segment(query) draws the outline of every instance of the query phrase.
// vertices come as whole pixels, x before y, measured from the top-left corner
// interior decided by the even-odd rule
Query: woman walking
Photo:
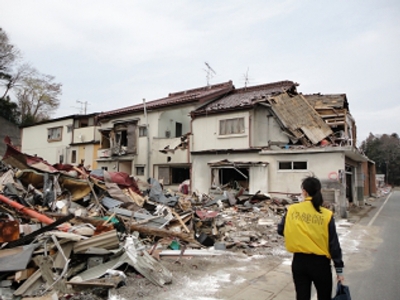
[[[317,291],[318,300],[332,300],[332,282],[331,259],[333,262],[336,270],[337,280],[344,281],[342,254],[340,245],[336,231],[335,223],[332,211],[322,207],[323,200],[321,192],[321,182],[316,178],[311,176],[304,179],[301,186],[304,201],[290,206],[278,226],[278,233],[285,237],[285,244],[288,251],[294,253],[292,264],[292,273],[295,286],[297,300],[310,300],[311,296],[311,284],[313,283]]]

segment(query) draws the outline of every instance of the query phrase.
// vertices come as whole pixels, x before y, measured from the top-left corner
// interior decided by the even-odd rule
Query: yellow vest
[[[291,205],[288,210],[285,220],[284,233],[286,247],[289,252],[322,255],[331,258],[329,250],[329,223],[332,217],[332,212],[326,208],[320,207],[321,213],[317,212],[313,206],[311,201],[311,197],[307,197],[304,202]]]

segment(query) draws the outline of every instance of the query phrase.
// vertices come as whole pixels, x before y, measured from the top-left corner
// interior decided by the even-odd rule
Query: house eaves
[[[212,167],[219,167],[236,166],[240,167],[241,166],[252,166],[261,165],[265,166],[269,164],[268,163],[264,161],[252,161],[236,160],[232,160],[224,159],[222,160],[213,160],[208,162],[208,166],[209,165]]]
[[[224,83],[192,89],[184,91],[169,94],[168,97],[162,98],[157,100],[149,101],[145,103],[147,110],[151,110],[163,108],[172,106],[176,105],[187,104],[191,103],[196,102],[202,103],[219,97],[226,94],[234,88],[232,81],[229,81]],[[142,112],[144,109],[144,103],[126,107],[110,111],[104,112],[99,114],[97,119],[100,120],[109,118],[117,116],[121,116],[137,112]]]
[[[282,94],[268,98],[267,101],[273,114],[279,119],[279,123],[297,139],[302,141],[303,144],[308,144],[306,138],[313,144],[317,144],[324,139],[333,133],[329,125],[327,125],[318,113],[301,94],[293,96],[283,92]]]
[[[213,154],[218,155],[222,154],[241,153],[256,153],[260,151],[262,149],[260,148],[246,148],[242,149],[211,149],[196,151],[191,151],[190,153],[193,155],[198,155],[205,154],[205,155],[209,154]]]
[[[52,123],[60,121],[64,121],[69,119],[73,120],[86,118],[91,117],[95,117],[100,113],[90,113],[92,114],[80,115],[82,114],[77,114],[65,116],[62,117],[45,120],[29,125],[18,126],[22,129],[23,128],[27,128],[45,124]]]
[[[252,108],[261,101],[265,101],[269,97],[290,91],[292,93],[297,94],[296,87],[298,84],[291,81],[281,81],[277,82],[232,90],[229,94],[216,100],[199,107],[191,113],[192,117],[203,115],[207,115],[215,113],[220,113],[229,111],[242,110]]]
[[[351,146],[337,147],[332,147],[329,146],[325,147],[308,148],[302,149],[290,149],[272,150],[268,150],[264,149],[259,152],[260,155],[282,155],[303,154],[307,154],[328,153],[343,153],[347,157],[357,162],[361,162],[372,161],[368,157],[358,151],[358,150]]]

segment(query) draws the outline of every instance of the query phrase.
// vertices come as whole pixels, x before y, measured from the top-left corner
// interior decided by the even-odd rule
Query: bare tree
[[[8,82],[11,76],[13,64],[20,58],[20,53],[18,49],[10,43],[8,36],[4,30],[0,27],[0,82],[4,84],[4,82]]]
[[[21,85],[16,86],[16,96],[21,113],[21,125],[29,125],[44,120],[49,119],[51,115],[59,106],[60,102],[59,98],[62,93],[62,84],[54,82],[55,76],[40,74],[35,70],[31,68],[30,71],[29,76],[23,77]]]
[[[37,73],[37,71],[32,67],[28,64],[21,64],[17,69],[15,73],[10,76],[6,84],[5,85],[5,89],[2,98],[5,98],[12,89],[17,87],[22,86],[23,83],[25,79],[30,77]]]

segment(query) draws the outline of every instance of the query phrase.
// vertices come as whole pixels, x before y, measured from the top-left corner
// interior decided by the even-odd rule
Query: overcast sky
[[[140,103],[144,97],[148,101],[166,97],[169,93],[207,85],[205,61],[217,72],[211,79],[211,84],[232,80],[236,88],[244,87],[247,72],[250,86],[284,80],[290,80],[299,83],[298,91],[304,93],[346,93],[349,101],[350,112],[356,121],[359,142],[365,139],[370,132],[376,134],[400,132],[400,105],[398,89],[400,85],[400,0],[337,0],[333,1],[281,0],[212,1],[208,0],[140,1],[96,0],[74,1],[34,0],[0,0],[0,26],[8,35],[12,44],[20,49],[24,60],[43,73],[55,76],[55,81],[64,84],[60,107],[53,118],[79,113],[87,101],[87,113],[105,111]]]

